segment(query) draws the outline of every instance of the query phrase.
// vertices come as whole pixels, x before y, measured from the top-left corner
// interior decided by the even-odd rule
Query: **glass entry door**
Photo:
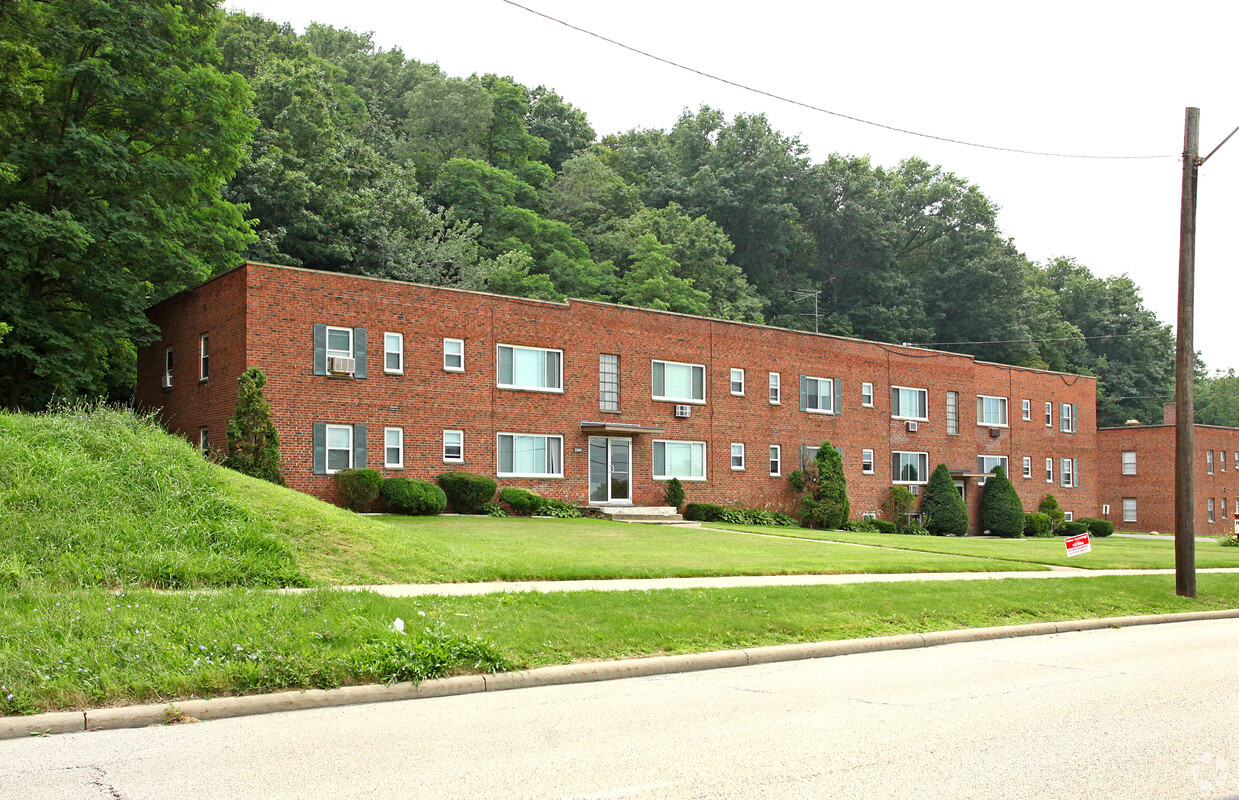
[[[631,440],[626,438],[589,437],[589,499],[591,503],[624,502],[631,502]]]

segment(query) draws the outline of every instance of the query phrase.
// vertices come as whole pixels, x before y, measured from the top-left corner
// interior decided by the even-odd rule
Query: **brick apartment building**
[[[690,501],[790,509],[797,499],[787,479],[824,439],[841,450],[854,517],[875,513],[892,483],[919,490],[939,462],[951,468],[975,524],[983,475],[1001,463],[1030,511],[1050,492],[1075,516],[1096,515],[1098,490],[1094,378],[980,362],[969,356],[588,301],[548,302],[286,267],[248,263],[150,309],[163,339],[139,351],[137,396],[140,406],[162,410],[163,424],[221,457],[239,375],[249,366],[263,369],[289,486],[331,501],[336,496],[332,472],[349,467],[373,467],[385,474],[431,479],[445,470],[467,470],[574,503],[658,505],[670,476],[680,477]]]
[[[1099,453],[1098,477],[1100,489],[1098,493],[1103,512],[1121,530],[1175,534],[1175,403],[1165,404],[1162,424],[1144,425],[1134,422],[1121,427],[1099,429],[1097,438]],[[1199,424],[1194,426],[1194,459],[1195,533],[1202,536],[1215,536],[1233,532],[1235,520],[1239,520],[1239,429]]]

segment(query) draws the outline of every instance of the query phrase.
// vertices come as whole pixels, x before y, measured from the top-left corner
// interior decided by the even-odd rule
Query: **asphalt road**
[[[0,741],[0,797],[26,800],[232,798],[813,798],[1237,798],[1239,789],[1239,620],[1218,620],[1001,640],[667,676],[288,713],[175,726]]]

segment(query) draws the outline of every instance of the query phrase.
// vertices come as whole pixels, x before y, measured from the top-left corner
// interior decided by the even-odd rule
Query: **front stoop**
[[[672,507],[667,506],[655,507],[620,506],[600,506],[593,509],[601,513],[603,517],[614,521],[647,524],[684,524],[683,517]]]

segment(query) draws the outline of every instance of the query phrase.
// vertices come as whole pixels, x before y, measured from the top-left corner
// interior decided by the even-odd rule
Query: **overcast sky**
[[[774,0],[742,4],[680,0],[603,3],[562,0],[520,0],[522,5],[617,41],[719,77],[846,115],[928,134],[1009,148],[1094,155],[1163,155],[1167,158],[1128,160],[1055,158],[979,149],[898,133],[805,109],[695,75],[600,41],[500,0],[407,1],[229,0],[229,5],[304,29],[311,20],[373,33],[380,48],[400,47],[407,57],[438,64],[448,75],[495,72],[532,87],[544,84],[584,111],[600,135],[640,127],[670,128],[684,109],[706,104],[728,113],[765,113],[776,129],[802,139],[816,162],[833,152],[867,156],[883,166],[917,155],[978,185],[999,207],[999,227],[1034,262],[1070,255],[1101,277],[1127,273],[1141,286],[1146,304],[1172,326],[1176,319],[1178,237],[1184,108],[1200,107],[1202,156],[1239,124],[1239,88],[1235,84],[1233,35],[1239,3],[1184,0],[1173,3],[1044,0],[1034,3],[872,0],[845,3]],[[1238,135],[1200,170],[1195,342],[1210,369],[1239,369],[1239,287],[1233,234],[1239,219],[1239,141]]]

